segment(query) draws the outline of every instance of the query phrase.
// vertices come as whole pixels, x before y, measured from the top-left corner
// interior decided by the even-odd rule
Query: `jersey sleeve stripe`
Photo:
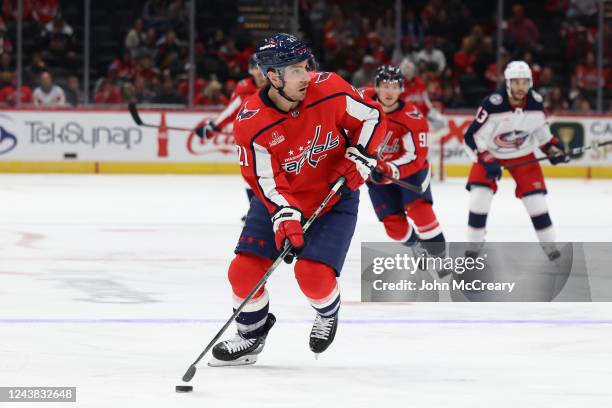
[[[380,114],[377,109],[364,103],[358,101],[346,94],[346,110],[349,115],[363,122],[360,134],[357,143],[367,149],[370,142],[380,121]]]
[[[214,125],[218,125],[229,117],[233,115],[235,116],[236,112],[240,107],[242,103],[242,98],[238,95],[217,117],[214,121]]]
[[[257,181],[260,188],[266,198],[277,206],[289,206],[289,204],[285,198],[277,191],[273,168],[270,154],[266,148],[253,142],[252,144],[255,158],[255,173],[257,177]]]

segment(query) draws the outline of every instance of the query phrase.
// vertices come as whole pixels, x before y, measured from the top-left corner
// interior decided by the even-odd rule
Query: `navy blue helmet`
[[[265,39],[259,44],[255,53],[257,65],[264,75],[270,70],[278,70],[286,67],[309,59],[314,65],[314,58],[311,50],[306,43],[300,40],[296,37],[290,34],[283,33],[279,33]]]
[[[403,77],[400,68],[396,66],[390,65],[383,65],[379,67],[378,66],[375,78],[375,86],[377,87],[383,82],[398,82],[402,88],[403,86]]]

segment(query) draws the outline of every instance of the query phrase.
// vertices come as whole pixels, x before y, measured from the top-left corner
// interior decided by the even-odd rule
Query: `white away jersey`
[[[501,159],[510,159],[525,156],[531,153],[538,147],[547,143],[552,137],[544,111],[542,97],[532,89],[528,91],[524,107],[513,108],[510,103],[505,89],[496,92],[485,98],[481,103],[474,120],[466,132],[464,139],[465,144],[475,153],[484,151],[488,151],[495,157]]]

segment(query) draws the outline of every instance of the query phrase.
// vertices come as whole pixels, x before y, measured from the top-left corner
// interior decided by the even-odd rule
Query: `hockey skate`
[[[421,257],[425,259],[424,267],[423,271],[430,273],[434,279],[436,276],[441,279],[451,274],[452,271],[448,270],[443,267],[443,260],[446,256],[446,243],[434,242],[426,242],[419,240],[419,241],[405,245],[411,249],[414,257],[417,258]],[[427,261],[427,259],[431,259],[431,261]]]
[[[541,246],[546,255],[549,260],[550,261],[554,261],[560,258],[561,254],[554,243],[540,243]]]
[[[246,339],[239,332],[231,339],[217,343],[212,350],[213,358],[209,361],[208,365],[212,367],[248,365],[253,364],[257,361],[258,354],[263,350],[268,332],[273,326],[276,320],[275,316],[269,312],[265,325],[263,333],[259,337]]]
[[[338,313],[329,317],[324,317],[317,313],[310,335],[309,347],[315,354],[315,358],[318,358],[318,355],[326,350],[334,340],[338,323]]]

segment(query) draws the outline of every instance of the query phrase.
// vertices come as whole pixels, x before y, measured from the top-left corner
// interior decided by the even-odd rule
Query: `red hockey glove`
[[[391,181],[387,176],[397,179],[400,177],[400,172],[397,166],[391,162],[387,162],[381,161],[372,172],[370,176],[371,180],[376,184],[390,184]]]
[[[478,153],[478,161],[484,168],[486,172],[486,178],[494,180],[499,180],[502,175],[502,171],[501,167],[499,163],[493,155],[487,151],[482,152]]]
[[[372,170],[376,165],[376,159],[365,151],[361,146],[353,147],[353,146],[346,149],[345,157],[339,162],[331,172],[328,181],[333,184],[343,175],[347,180],[343,187],[345,187],[353,191],[357,190],[362,185],[363,185],[369,176]]]
[[[566,163],[570,161],[570,157],[567,153],[563,141],[559,137],[554,136],[549,142],[539,148],[546,154],[550,163],[554,165],[561,163]]]
[[[273,230],[275,234],[275,243],[278,250],[283,248],[285,240],[288,239],[290,244],[297,249],[301,248],[304,244],[304,233],[301,222],[303,217],[302,213],[297,209],[293,207],[281,207],[272,215],[271,219],[273,226]]]

